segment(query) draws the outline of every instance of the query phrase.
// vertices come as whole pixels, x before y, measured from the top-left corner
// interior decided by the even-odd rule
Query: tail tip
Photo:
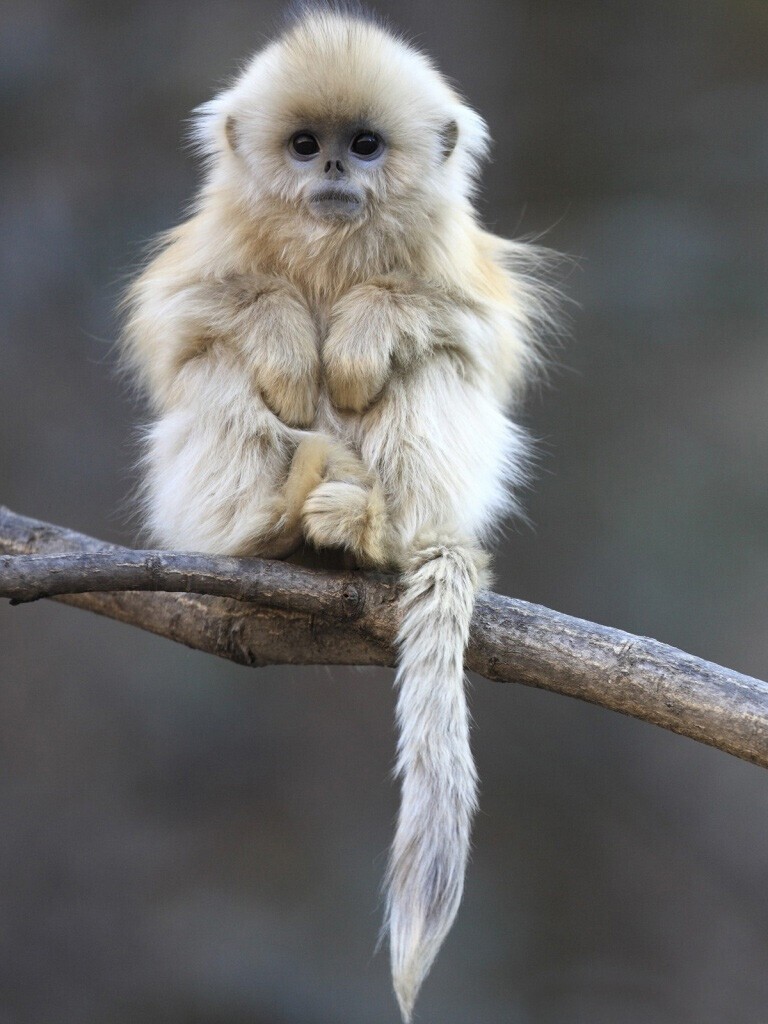
[[[411,1024],[413,1014],[413,1010],[418,992],[418,988],[414,986],[412,982],[401,977],[394,977],[394,987],[397,1000],[404,1024]]]
[[[432,961],[424,958],[424,948],[411,950],[411,955],[397,963],[393,963],[392,976],[393,987],[404,1024],[411,1024],[414,1008],[424,980]]]

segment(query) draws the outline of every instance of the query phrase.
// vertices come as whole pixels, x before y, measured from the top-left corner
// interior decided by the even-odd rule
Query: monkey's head
[[[334,11],[314,10],[298,19],[285,34],[256,55],[232,87],[201,108],[198,137],[213,163],[212,186],[232,185],[258,213],[295,217],[327,228],[359,226],[377,217],[403,227],[418,214],[422,218],[448,199],[452,203],[469,198],[476,163],[487,147],[486,124],[454,92],[426,57],[375,23]]]

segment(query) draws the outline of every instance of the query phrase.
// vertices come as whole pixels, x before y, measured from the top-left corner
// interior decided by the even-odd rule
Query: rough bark
[[[13,557],[0,557],[0,595],[22,602],[48,596],[137,626],[203,651],[247,665],[288,664],[358,664],[392,665],[398,620],[396,578],[374,573],[320,571],[278,562],[165,552],[139,552],[106,544],[73,531],[28,519],[0,507],[0,550]],[[478,597],[466,666],[493,681],[521,683],[576,697],[672,730],[768,768],[768,684],[695,657],[651,639],[635,636],[491,592]]]

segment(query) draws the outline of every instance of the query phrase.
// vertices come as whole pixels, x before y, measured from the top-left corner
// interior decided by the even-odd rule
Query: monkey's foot
[[[378,488],[368,488],[355,483],[339,481],[326,481],[314,489],[305,502],[302,512],[302,519],[306,538],[318,547],[345,547],[352,551],[362,564],[381,566],[388,564],[385,547],[386,514],[383,500]]]

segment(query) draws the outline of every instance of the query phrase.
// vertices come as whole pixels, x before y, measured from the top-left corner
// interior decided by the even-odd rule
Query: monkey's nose
[[[345,175],[345,170],[343,165],[340,160],[337,159],[333,161],[327,161],[324,167],[324,172],[330,180],[336,180]]]

